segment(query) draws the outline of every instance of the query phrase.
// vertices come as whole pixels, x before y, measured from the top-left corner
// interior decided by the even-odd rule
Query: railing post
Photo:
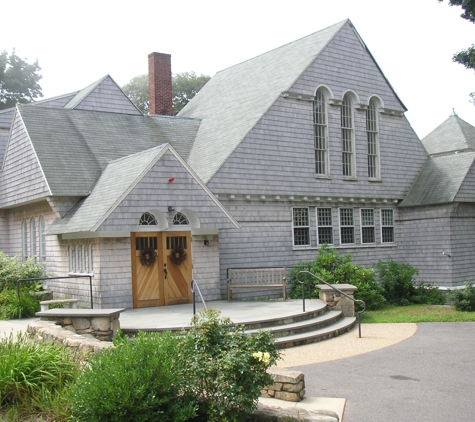
[[[192,279],[190,285],[192,293],[193,305],[193,317],[196,313],[196,303],[195,294],[194,283],[194,279]]]

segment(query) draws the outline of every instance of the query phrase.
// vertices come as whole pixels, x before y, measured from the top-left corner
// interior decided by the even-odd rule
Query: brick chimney
[[[173,116],[172,97],[172,85],[171,62],[171,55],[155,52],[148,55],[149,65],[149,113],[152,114]]]

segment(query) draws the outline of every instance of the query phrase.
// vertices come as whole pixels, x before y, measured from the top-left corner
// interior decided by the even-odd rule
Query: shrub
[[[0,319],[12,319],[33,317],[36,312],[40,310],[39,298],[31,295],[29,292],[30,288],[24,287],[20,291],[20,297],[18,297],[17,289],[7,288],[0,292]]]
[[[305,270],[319,277],[328,283],[333,284],[351,284],[357,287],[355,294],[355,299],[364,300],[366,304],[367,309],[378,309],[386,301],[382,295],[382,289],[375,281],[375,276],[374,269],[356,265],[352,263],[352,254],[342,256],[334,249],[329,248],[327,245],[323,245],[319,250],[314,262],[300,263],[290,271],[289,283],[291,287],[290,296],[294,298],[300,298],[302,294],[302,286],[297,280],[297,275],[300,271]],[[321,282],[316,279],[304,274],[299,278],[303,281],[306,291],[306,297],[317,298],[319,295],[319,291],[315,286]]]
[[[265,371],[278,360],[279,355],[271,334],[263,331],[251,336],[244,333],[244,326],[233,325],[228,318],[219,318],[220,310],[208,309],[197,315],[192,320],[193,326],[184,339],[180,342],[178,355],[182,365],[185,370],[184,374],[187,381],[185,393],[195,398],[201,407],[201,413],[205,413],[207,421],[235,421],[251,412],[256,406],[262,388],[273,383],[272,377]]]
[[[460,311],[473,312],[475,311],[475,287],[472,281],[465,281],[465,288],[456,290],[451,290],[450,295],[451,299],[453,300],[455,309]]]
[[[106,349],[89,360],[87,365],[70,390],[72,415],[79,421],[100,422],[114,421],[118,422],[165,421],[186,421],[195,415],[196,407],[194,401],[182,394],[184,386],[183,368],[177,364],[177,352],[178,338],[170,333],[147,333],[141,332],[131,341],[119,335],[114,341],[115,348]]]
[[[8,257],[4,252],[0,252],[0,292],[6,289],[15,289],[16,287],[17,280],[29,278],[41,278],[46,277],[43,264],[35,263],[33,258],[28,259],[25,263],[21,263],[18,257]]]
[[[79,371],[79,366],[76,359],[76,355],[64,347],[50,343],[39,343],[30,338],[25,334],[11,335],[7,338],[0,339],[0,407],[6,405],[31,414],[36,413],[51,414],[55,408],[59,412],[55,414],[56,420],[67,404],[64,398],[64,393],[68,386],[76,377]]]

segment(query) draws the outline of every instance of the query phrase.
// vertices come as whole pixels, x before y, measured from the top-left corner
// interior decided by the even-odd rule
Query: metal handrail
[[[300,275],[305,274],[309,275],[320,281],[321,283],[326,285],[330,287],[342,295],[351,300],[355,303],[359,303],[362,304],[363,308],[361,311],[357,311],[357,315],[359,334],[359,338],[361,338],[361,323],[360,316],[364,313],[366,309],[366,303],[362,300],[355,299],[334,286],[309,271],[300,271],[297,275],[297,280],[302,286],[303,311],[305,313],[305,289],[304,282],[300,280]]]
[[[207,306],[204,299],[202,295],[198,284],[195,279],[192,279],[190,285],[191,290],[193,294],[193,315],[197,314],[196,313],[196,307],[195,288],[198,293],[200,297],[205,309],[207,309]]]
[[[90,275],[74,275],[76,276],[54,277],[32,278],[21,279],[17,280],[17,294],[19,298],[20,296],[20,283],[28,281],[29,282],[34,281],[55,280],[63,279],[76,278],[89,278],[90,296],[91,309],[93,309],[93,297],[92,280],[92,276]]]

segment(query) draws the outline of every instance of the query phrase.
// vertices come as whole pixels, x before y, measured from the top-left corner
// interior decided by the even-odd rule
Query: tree
[[[42,76],[37,73],[41,70],[37,60],[31,64],[27,63],[26,59],[22,59],[15,54],[14,48],[10,56],[5,49],[1,54],[0,52],[0,110],[12,107],[19,103],[28,103],[39,97],[43,97],[39,83]]]
[[[210,77],[206,75],[197,76],[194,72],[184,72],[173,75],[172,80],[172,94],[173,114],[176,115],[198,92],[208,81]],[[128,83],[121,88],[130,99],[143,113],[148,114],[149,110],[148,81],[148,74],[133,77]]]
[[[475,69],[475,44],[471,44],[473,45],[453,55],[453,61],[459,63],[463,65],[468,69]],[[475,0],[449,0],[449,6],[460,6],[463,10],[461,17],[475,24]],[[475,105],[475,92],[473,92],[469,95],[472,97],[472,101]],[[443,0],[438,0],[439,2],[443,2]]]

